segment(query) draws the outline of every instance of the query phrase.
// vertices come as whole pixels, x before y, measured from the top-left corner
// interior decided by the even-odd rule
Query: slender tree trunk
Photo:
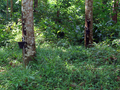
[[[61,23],[59,16],[60,16],[60,9],[58,7],[58,2],[59,4],[58,0],[57,1],[57,9],[56,20],[55,18],[56,23]]]
[[[6,19],[8,19],[8,0],[7,0],[7,4],[6,11],[7,9],[6,14]]]
[[[59,16],[60,14],[60,10],[57,10],[57,16],[56,21],[57,23],[61,23]]]
[[[112,19],[116,24],[117,22],[117,13],[118,3],[119,1],[118,0],[114,0],[113,9],[113,13],[114,15],[113,14]]]
[[[11,0],[11,16],[12,18],[13,8],[13,0]]]
[[[23,61],[26,67],[28,65],[29,61],[33,61],[35,56],[36,51],[35,50],[35,42],[34,31],[33,16],[33,0],[22,0],[22,41],[25,43],[23,49]]]
[[[93,43],[93,0],[85,0],[85,26],[84,39],[84,43],[85,47],[91,47]]]
[[[36,8],[38,7],[38,0],[34,0],[34,12],[36,12]]]

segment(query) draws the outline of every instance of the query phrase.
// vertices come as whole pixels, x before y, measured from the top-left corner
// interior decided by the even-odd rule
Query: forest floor
[[[42,43],[36,42],[36,52],[37,50],[36,58],[37,62],[30,62],[29,66],[25,68],[22,63],[22,51],[18,46],[17,42],[15,41],[16,39],[9,44],[5,47],[0,47],[0,90],[52,90],[120,90],[120,49],[114,48],[111,47],[106,44],[100,43],[102,44],[95,44],[94,47],[90,48],[84,48],[83,46],[79,46],[67,45],[63,44],[63,46],[59,46],[56,44],[50,42],[46,42]]]

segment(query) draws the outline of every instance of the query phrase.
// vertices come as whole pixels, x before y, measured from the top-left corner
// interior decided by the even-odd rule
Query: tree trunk
[[[35,56],[36,51],[35,50],[35,42],[34,31],[33,16],[33,0],[22,0],[22,41],[25,43],[23,49],[23,61],[26,67],[28,65],[29,61],[33,61]]]
[[[34,12],[36,12],[36,8],[38,7],[38,0],[34,0]]]
[[[7,4],[6,11],[6,19],[8,19],[8,0],[7,0]]]
[[[57,1],[57,5],[56,9],[57,7],[56,19],[55,18],[56,23],[61,23],[61,21],[59,17],[60,15],[60,9],[58,8],[58,4],[59,4],[58,0]]]
[[[117,12],[118,4],[118,0],[114,0],[113,9],[113,14],[112,19],[116,24],[117,22]]]
[[[93,42],[93,0],[85,0],[85,26],[84,39],[84,43],[85,47],[91,47]]]
[[[11,0],[11,16],[12,18],[13,8],[13,0]]]
[[[59,17],[60,15],[60,10],[57,10],[57,15],[55,16],[57,16],[55,21],[57,22],[55,23],[61,23],[61,21]]]

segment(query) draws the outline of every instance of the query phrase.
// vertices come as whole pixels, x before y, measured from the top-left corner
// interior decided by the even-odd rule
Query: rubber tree
[[[13,0],[11,0],[11,16],[12,18],[13,8]]]
[[[25,65],[26,67],[28,65],[29,61],[31,61],[35,60],[35,56],[36,50],[35,52],[36,47],[35,49],[35,43],[34,30],[33,15],[33,0],[22,0],[22,41],[24,42],[23,53],[23,62]]]
[[[34,0],[34,12],[36,12],[36,8],[38,7],[38,0]]]
[[[113,14],[112,19],[116,24],[117,22],[117,12],[118,4],[119,0],[113,0]]]
[[[89,47],[92,46],[93,40],[93,0],[85,0],[85,25],[84,38],[84,43],[85,47]]]
[[[9,4],[8,0],[7,1],[6,12],[6,19],[8,19],[8,2]]]
[[[60,8],[58,8],[59,1],[58,0],[56,1],[57,3],[56,7],[57,9],[56,20],[55,19],[56,23],[61,23],[59,19],[60,15]]]

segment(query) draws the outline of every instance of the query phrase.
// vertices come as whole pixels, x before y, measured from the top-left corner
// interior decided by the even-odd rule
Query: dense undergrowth
[[[2,0],[0,8],[1,13],[0,14],[0,90],[120,90],[120,38],[119,40],[120,34],[120,8],[118,8],[118,22],[115,24],[111,19],[112,12],[113,8],[112,2],[108,0],[105,5],[102,1],[104,0],[94,0],[93,5],[93,29],[94,47],[86,48],[83,45],[84,41],[85,9],[85,5],[84,7],[85,0],[63,0],[63,2],[54,0],[40,0],[39,3],[38,8],[36,8],[37,13],[34,13],[34,22],[36,42],[36,58],[37,62],[32,62],[25,68],[23,64],[22,55],[22,51],[18,46],[17,42],[21,41],[22,35],[21,19],[21,0],[13,1],[17,3],[13,4],[14,11],[11,18],[10,16],[10,11],[7,18],[6,15],[6,0]],[[60,12],[58,18],[57,14],[58,10]]]
[[[58,41],[62,43],[61,44],[45,41],[44,38],[40,41],[39,37],[36,36],[36,45],[37,49],[36,50],[37,52],[36,57],[37,63],[33,62],[30,62],[29,66],[25,68],[22,63],[22,50],[18,48],[17,40],[20,40],[19,36],[21,35],[17,33],[16,39],[12,39],[10,43],[4,47],[0,47],[0,90],[119,90],[120,88],[120,49],[117,47],[113,48],[109,45],[104,42],[98,44],[94,44],[94,47],[90,48],[85,48],[81,45],[78,46],[69,44],[68,42],[63,39],[62,39]]]

